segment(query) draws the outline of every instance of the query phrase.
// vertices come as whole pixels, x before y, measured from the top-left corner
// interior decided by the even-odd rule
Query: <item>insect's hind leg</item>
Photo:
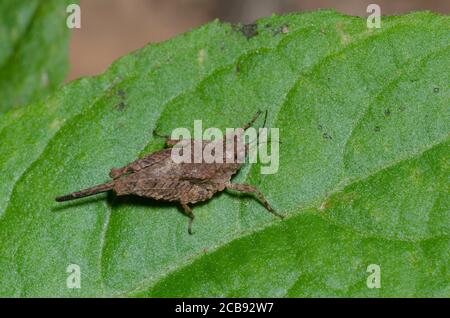
[[[182,202],[180,203],[184,213],[186,215],[190,218],[188,226],[188,232],[191,236],[193,234],[192,231],[192,224],[195,217],[192,210],[188,205],[187,203]]]
[[[234,184],[231,183],[227,184],[227,189],[233,190],[244,193],[251,194],[255,195],[258,200],[262,203],[267,210],[276,216],[282,219],[284,218],[284,216],[276,212],[271,206],[265,198],[264,196],[259,190],[252,186],[247,184]]]

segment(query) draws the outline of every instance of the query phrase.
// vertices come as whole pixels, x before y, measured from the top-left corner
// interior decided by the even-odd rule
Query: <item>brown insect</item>
[[[281,218],[284,218],[272,208],[262,193],[253,186],[246,184],[231,184],[231,177],[244,165],[234,160],[230,163],[224,158],[223,163],[209,163],[202,159],[201,163],[196,163],[192,159],[191,163],[175,163],[171,156],[172,148],[167,148],[150,154],[121,168],[112,168],[109,175],[113,179],[112,181],[56,198],[58,202],[67,201],[93,195],[112,190],[117,196],[132,195],[159,200],[180,203],[184,213],[190,218],[188,229],[189,234],[192,234],[192,224],[194,217],[192,209],[189,205],[208,200],[216,193],[228,189],[254,195],[264,206],[268,211]],[[232,135],[225,135],[226,139],[234,139],[234,150],[233,155],[235,160],[241,151],[248,152],[249,145],[245,144],[240,150],[237,146],[237,140],[245,130],[252,126],[260,114],[259,111],[251,121]],[[223,157],[227,154],[225,140],[212,141],[202,140],[201,145],[202,149],[212,142],[218,142],[223,149]],[[168,147],[178,144],[182,140],[172,139],[165,136]],[[198,140],[190,139],[186,143],[193,149]],[[264,125],[268,115],[266,111]],[[191,150],[193,159],[194,154]]]

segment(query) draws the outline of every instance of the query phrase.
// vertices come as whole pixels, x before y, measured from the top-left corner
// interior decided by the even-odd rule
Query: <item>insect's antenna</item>
[[[268,112],[266,109],[265,114],[264,120],[262,128],[265,128],[267,120]],[[258,130],[257,135],[257,139],[259,136],[260,131]]]
[[[263,129],[266,125],[266,124],[268,113],[268,109],[267,111],[266,109],[265,114],[263,125]]]
[[[250,122],[246,124],[243,128],[244,131],[248,129],[248,128],[252,126],[261,113],[261,111],[258,111]]]
[[[249,128],[254,122],[258,117],[260,115],[261,111],[258,111],[257,116],[255,116],[251,123],[246,125],[247,126],[249,127],[245,128],[244,129],[244,130]],[[257,141],[259,137],[260,132],[258,129],[256,139],[249,141],[248,145],[250,146],[256,141]],[[262,128],[264,128],[265,127],[267,122],[268,110],[266,110],[265,113],[264,120]],[[278,141],[276,141],[280,143],[282,142]],[[256,144],[257,146],[257,143]]]

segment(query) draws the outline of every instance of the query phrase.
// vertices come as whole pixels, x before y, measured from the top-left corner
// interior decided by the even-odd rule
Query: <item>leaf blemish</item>
[[[289,26],[286,24],[285,24],[281,26],[276,29],[275,28],[274,35],[281,34],[279,33],[284,34],[288,34],[289,32]]]
[[[120,102],[119,104],[115,105],[115,108],[120,111],[124,110],[127,106],[124,102]]]
[[[329,200],[327,200],[323,202],[322,203],[318,209],[321,213],[322,212],[328,209],[332,206],[332,202]]]
[[[53,131],[55,129],[59,129],[64,122],[65,121],[60,119],[56,118],[58,119],[53,120],[51,124],[50,123],[50,127]]]
[[[121,101],[113,107],[116,109],[120,111],[126,108],[127,106],[125,102],[124,101],[126,98],[126,94],[124,90],[123,89],[119,89],[116,91],[116,95],[119,96],[119,97]]]
[[[204,62],[206,57],[206,52],[204,48],[203,48],[199,50],[198,55],[198,63],[199,65],[203,65]]]
[[[336,25],[336,30],[340,38],[342,44],[347,44],[350,42],[351,38],[345,31],[344,33],[343,26],[342,22],[338,22]]]
[[[125,98],[125,94],[124,90],[120,89],[117,91],[117,95],[121,97],[121,98]]]
[[[258,26],[256,23],[252,23],[250,24],[245,24],[240,27],[240,30],[243,35],[247,38],[247,40],[257,35],[258,35]]]

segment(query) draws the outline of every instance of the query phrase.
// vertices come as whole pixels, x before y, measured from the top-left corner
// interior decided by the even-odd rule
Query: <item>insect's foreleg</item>
[[[165,143],[166,147],[171,147],[175,145],[182,140],[178,139],[172,139],[171,136],[167,135],[163,135],[158,133],[159,132],[153,131],[153,135],[158,137],[163,138],[165,139]]]
[[[234,190],[236,191],[255,195],[257,199],[261,202],[268,211],[282,219],[284,218],[284,216],[276,212],[270,205],[261,192],[254,187],[250,185],[246,184],[234,184],[230,183],[227,185],[227,189]]]
[[[166,147],[172,147],[176,145],[178,143],[182,141],[181,139],[172,139],[169,137],[168,137],[165,142]]]
[[[192,210],[188,205],[187,203],[181,202],[181,206],[183,210],[184,214],[185,214],[190,218],[188,226],[188,232],[189,234],[193,234],[192,231],[192,224],[195,217]]]

